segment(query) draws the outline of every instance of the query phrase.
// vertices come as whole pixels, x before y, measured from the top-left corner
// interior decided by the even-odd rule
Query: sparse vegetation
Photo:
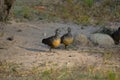
[[[115,72],[115,71],[112,70],[114,69],[104,70],[104,67],[101,71],[101,69],[96,69],[99,67],[95,66],[97,67],[90,65],[82,65],[78,67],[68,68],[67,66],[61,69],[59,68],[54,68],[43,70],[39,67],[34,68],[30,70],[19,70],[19,67],[20,65],[12,63],[1,62],[0,65],[0,72],[3,72],[1,73],[0,73],[0,77],[4,79],[5,77],[9,77],[9,80],[22,80],[20,79],[25,80],[29,80],[27,79],[32,80],[74,80],[74,79],[78,80],[82,79],[83,80],[89,80],[87,79],[92,80],[119,80],[120,76],[120,69],[117,69],[119,70]],[[18,77],[20,78],[17,78]]]
[[[42,19],[50,21],[64,21],[73,22],[79,24],[90,24],[95,25],[104,24],[108,22],[119,22],[120,18],[120,4],[119,6],[120,2],[118,0],[114,1],[115,0],[105,0],[101,1],[95,0],[65,0],[66,1],[56,0],[58,1],[53,0],[50,2],[49,2],[46,0],[40,0],[40,1],[38,0],[38,3],[35,3],[32,5],[31,6],[28,1],[28,3],[29,5],[23,4],[24,8],[21,9],[21,11],[17,8],[21,6],[21,5],[19,6],[16,0],[16,3],[18,6],[14,8],[15,16],[18,17],[17,15],[22,14],[18,12],[22,12],[23,19],[24,18],[29,18],[27,19],[31,18],[34,14],[35,15],[40,17],[36,20],[38,20]],[[39,8],[38,9],[31,9],[35,6]],[[46,8],[44,9],[38,7],[40,7],[40,6]],[[32,17],[34,18],[36,18],[37,17]],[[31,14],[33,15],[30,15]]]

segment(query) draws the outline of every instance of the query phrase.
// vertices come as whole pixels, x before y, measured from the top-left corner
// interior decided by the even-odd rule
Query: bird
[[[119,26],[118,30],[117,30],[111,34],[111,36],[115,42],[116,45],[118,45],[120,41],[120,28]]]
[[[68,32],[61,37],[61,44],[64,44],[65,48],[66,50],[67,48],[67,46],[73,43],[73,37],[71,33],[71,28],[69,26],[67,29]]]
[[[58,29],[55,30],[55,35],[53,36],[51,36],[42,40],[42,43],[49,46],[50,47],[49,51],[51,52],[51,49],[54,48],[59,47],[61,43],[60,34],[60,30]]]

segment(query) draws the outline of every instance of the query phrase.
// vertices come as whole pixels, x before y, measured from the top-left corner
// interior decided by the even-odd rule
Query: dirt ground
[[[54,66],[58,67],[62,67],[66,65],[69,67],[72,67],[78,65],[93,65],[99,67],[97,68],[102,68],[103,66],[103,65],[108,67],[111,66],[115,66],[120,67],[120,62],[119,64],[120,58],[120,54],[119,52],[120,48],[119,46],[114,48],[101,48],[97,46],[98,47],[87,47],[89,46],[84,47],[80,46],[79,48],[73,47],[75,46],[69,47],[69,50],[65,50],[63,47],[63,45],[60,46],[60,48],[55,49],[54,48],[52,52],[48,52],[49,48],[49,47],[41,43],[42,39],[53,35],[56,28],[61,28],[62,32],[62,34],[61,35],[65,33],[65,29],[68,27],[71,27],[72,29],[72,33],[73,35],[80,34],[84,34],[89,37],[90,34],[98,30],[100,28],[91,26],[87,27],[84,27],[84,29],[81,29],[82,26],[70,23],[55,23],[37,22],[21,23],[11,22],[11,24],[9,24],[5,25],[4,31],[4,35],[1,37],[0,38],[1,42],[0,40],[1,47],[0,45],[0,61],[3,61],[16,63],[21,65],[21,68],[30,69],[34,67],[40,66],[43,68],[46,66],[50,67],[54,67]],[[13,40],[11,41],[7,40],[8,37],[13,37]]]

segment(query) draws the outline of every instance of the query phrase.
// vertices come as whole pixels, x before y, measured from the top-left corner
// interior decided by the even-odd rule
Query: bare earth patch
[[[48,52],[48,47],[41,43],[41,40],[46,37],[49,36],[53,35],[56,28],[71,27],[74,35],[79,33],[84,34],[88,36],[92,33],[98,30],[100,28],[89,26],[90,27],[85,27],[85,29],[81,30],[81,26],[73,24],[54,23],[44,23],[40,22],[30,23],[20,23],[12,22],[12,24],[7,24],[5,27],[4,34],[1,38],[0,36],[0,47],[4,47],[0,49],[0,60],[1,62],[5,61],[9,63],[12,63],[19,64],[21,69],[32,69],[35,67],[41,67],[41,69],[60,68],[64,67],[65,66],[69,67],[80,66],[87,66],[85,67],[91,66],[96,67],[96,70],[105,69],[113,69],[117,70],[120,69],[120,62],[119,64],[120,58],[120,47],[103,48],[97,47],[83,47],[81,46],[76,48],[75,46],[69,47],[69,50],[65,50],[62,45],[58,49],[54,49],[52,52]],[[7,40],[8,36],[9,37],[13,36],[13,40],[11,41]],[[63,29],[63,35],[65,31]]]

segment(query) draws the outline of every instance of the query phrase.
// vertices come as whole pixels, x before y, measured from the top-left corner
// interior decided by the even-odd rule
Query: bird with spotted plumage
[[[44,39],[43,38],[42,43],[49,46],[50,47],[49,51],[51,51],[52,48],[56,48],[60,46],[61,39],[60,38],[60,30],[58,29],[55,30],[55,35]]]
[[[66,50],[67,48],[67,46],[73,43],[73,35],[71,33],[71,28],[69,26],[67,29],[68,32],[61,37],[61,44],[64,44],[65,48]]]

